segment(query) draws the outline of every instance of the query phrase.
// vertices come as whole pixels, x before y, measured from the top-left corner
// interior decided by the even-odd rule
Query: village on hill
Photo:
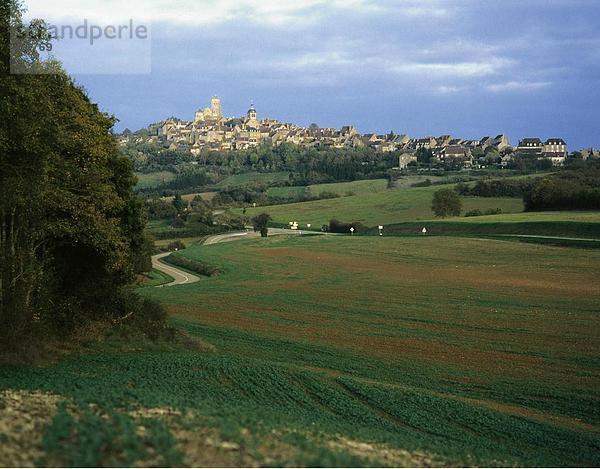
[[[222,112],[220,98],[213,95],[209,107],[197,110],[192,121],[172,117],[149,126],[147,131],[133,133],[127,129],[118,136],[121,146],[146,143],[161,146],[168,149],[189,152],[193,155],[198,155],[204,151],[224,151],[247,150],[263,145],[279,146],[286,143],[306,148],[323,149],[350,149],[369,148],[382,153],[399,152],[399,167],[403,169],[416,161],[418,151],[428,151],[432,158],[442,162],[450,160],[462,168],[480,167],[485,165],[508,166],[515,154],[525,154],[548,160],[553,166],[561,166],[568,155],[567,143],[561,138],[549,138],[545,141],[539,138],[523,138],[516,146],[512,146],[507,136],[503,134],[473,140],[444,135],[437,137],[412,138],[405,134],[390,133],[382,134],[371,133],[361,134],[352,124],[339,128],[322,128],[314,124],[304,127],[270,118],[259,118],[255,107],[252,103],[244,117],[225,117]],[[598,151],[592,149],[581,152],[583,158],[598,157]]]

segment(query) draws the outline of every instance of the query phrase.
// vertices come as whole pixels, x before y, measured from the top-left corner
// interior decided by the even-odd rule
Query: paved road
[[[159,260],[167,256],[172,253],[169,252],[163,253],[152,256],[152,264],[153,268],[173,277],[174,281],[170,283],[157,286],[160,287],[187,284],[198,282],[201,279],[197,276],[179,269],[173,266],[164,263]]]
[[[208,245],[245,239],[256,238],[260,237],[260,233],[252,230],[247,230],[245,231],[233,232],[216,235],[206,238],[203,244]],[[268,232],[269,236],[280,235],[298,235],[309,232],[305,231],[275,228],[269,228]]]

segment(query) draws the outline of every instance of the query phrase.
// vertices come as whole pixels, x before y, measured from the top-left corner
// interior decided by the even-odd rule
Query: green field
[[[600,303],[600,251],[558,248],[500,241],[442,237],[404,238],[317,236],[279,237],[188,248],[182,254],[223,268],[222,275],[195,284],[165,288],[144,288],[140,291],[165,303],[176,325],[216,347],[215,352],[132,348],[129,352],[105,350],[74,357],[44,368],[0,368],[0,389],[46,392],[57,413],[43,437],[44,453],[41,462],[72,465],[131,464],[136,460],[159,465],[371,465],[598,466],[600,462],[600,331],[597,308]]]
[[[376,179],[374,180],[361,180],[349,182],[320,184],[304,186],[273,187],[268,189],[267,193],[269,196],[288,197],[297,197],[307,193],[313,196],[319,196],[325,192],[334,193],[341,197],[348,195],[359,195],[385,191],[387,187],[387,180],[383,179]]]
[[[238,174],[230,176],[221,181],[212,187],[219,189],[223,189],[227,187],[239,186],[255,182],[259,182],[268,183],[280,181],[287,181],[289,178],[289,172],[281,171],[282,172],[261,173],[251,172]]]
[[[175,174],[169,171],[159,171],[161,172],[147,173],[148,174],[140,173],[136,173],[136,177],[138,178],[138,182],[135,189],[143,189],[155,187],[161,184],[169,182],[175,179]]]
[[[251,216],[263,212],[269,213],[273,218],[274,222],[286,224],[290,221],[297,221],[301,224],[310,223],[314,226],[320,226],[328,223],[333,218],[347,222],[360,222],[368,226],[418,220],[428,220],[434,217],[431,211],[431,202],[434,192],[439,189],[454,186],[432,186],[428,187],[404,189],[392,189],[375,192],[367,191],[358,195],[352,196],[298,203],[251,208],[247,210],[247,215]],[[517,198],[497,198],[463,197],[464,212],[477,208],[482,210],[500,208],[504,213],[519,212],[523,210],[522,200]]]

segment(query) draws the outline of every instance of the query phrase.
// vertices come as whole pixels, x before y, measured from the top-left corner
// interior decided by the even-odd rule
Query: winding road
[[[152,267],[157,270],[162,272],[175,279],[171,282],[166,284],[156,286],[161,287],[190,284],[200,281],[200,277],[180,269],[172,265],[161,262],[161,259],[172,253],[168,252],[152,256]],[[209,245],[245,239],[260,237],[260,233],[252,231],[240,231],[210,236],[204,240],[203,245]],[[269,228],[269,235],[300,235],[304,232],[277,228]]]
[[[172,252],[166,252],[168,253],[163,253],[152,256],[152,267],[157,270],[162,272],[168,275],[174,279],[172,282],[165,284],[159,285],[156,287],[161,287],[177,285],[189,284],[197,282],[201,279],[198,276],[184,271],[160,261],[159,260],[167,256]]]

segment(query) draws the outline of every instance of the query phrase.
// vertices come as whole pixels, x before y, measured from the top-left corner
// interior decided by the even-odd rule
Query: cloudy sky
[[[70,72],[81,72],[81,66],[96,61],[96,66],[75,76],[102,108],[120,118],[119,128],[136,129],[169,116],[191,119],[195,110],[206,105],[213,94],[220,95],[225,115],[242,115],[252,99],[260,115],[306,125],[339,126],[352,123],[362,132],[392,130],[415,136],[450,134],[470,138],[507,133],[513,143],[524,136],[563,136],[573,149],[600,143],[600,0],[221,0],[53,0],[26,0],[30,17],[42,17],[55,24],[79,24],[86,18],[90,23],[120,25],[132,20],[152,28],[146,49],[118,49],[108,55],[98,44],[91,48],[84,42],[68,51],[54,50]],[[105,62],[109,55],[119,62],[122,73],[97,73],[116,70]],[[132,66],[147,56],[147,71]]]

